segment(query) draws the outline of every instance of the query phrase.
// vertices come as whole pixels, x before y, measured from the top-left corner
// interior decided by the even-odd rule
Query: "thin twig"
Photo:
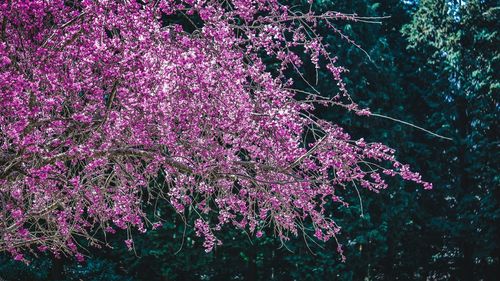
[[[443,136],[433,132],[421,127],[415,125],[405,121],[394,118],[387,116],[375,113],[371,113],[367,116],[373,116],[387,119],[415,128],[428,133],[436,137],[452,141],[454,139],[447,137]]]

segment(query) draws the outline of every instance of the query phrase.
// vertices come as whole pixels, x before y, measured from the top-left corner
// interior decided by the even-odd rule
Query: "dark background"
[[[340,238],[348,261],[342,264],[334,242],[316,244],[297,238],[283,245],[268,232],[261,239],[250,238],[236,229],[227,229],[218,236],[225,244],[207,255],[203,250],[200,242],[169,207],[165,205],[168,221],[161,229],[135,236],[135,252],[126,251],[124,233],[119,233],[107,241],[115,249],[92,250],[85,262],[80,264],[69,258],[57,259],[45,256],[34,259],[29,266],[0,255],[0,280],[131,280],[413,280],[496,280],[500,279],[498,233],[500,212],[498,207],[499,183],[498,95],[499,91],[499,19],[500,9],[495,1],[453,1],[423,0],[419,1],[317,0],[314,8],[320,10],[329,9],[366,16],[388,16],[381,25],[356,22],[339,22],[339,28],[357,42],[370,56],[326,29],[319,28],[341,64],[351,70],[345,76],[349,91],[357,102],[375,112],[412,123],[452,138],[452,141],[434,137],[426,133],[390,120],[374,117],[362,117],[337,109],[320,109],[316,114],[343,126],[352,136],[385,143],[396,149],[399,160],[410,164],[435,186],[432,191],[424,191],[421,187],[395,179],[390,181],[390,188],[378,194],[361,190],[362,208],[355,190],[343,190],[343,198],[351,203],[350,209],[331,205],[334,214],[343,228]],[[332,91],[327,82],[320,85],[320,90],[327,95]],[[320,81],[330,81],[326,72],[320,72]]]

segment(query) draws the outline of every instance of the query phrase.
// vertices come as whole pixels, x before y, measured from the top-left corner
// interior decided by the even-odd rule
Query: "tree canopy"
[[[0,249],[8,251],[18,260],[24,260],[22,248],[50,251],[56,255],[71,253],[83,262],[76,238],[80,238],[93,247],[100,243],[92,233],[99,229],[108,233],[133,227],[143,232],[161,225],[161,216],[148,217],[143,208],[145,204],[170,204],[181,214],[192,207],[199,216],[194,223],[196,235],[204,237],[207,253],[221,242],[214,234],[227,224],[243,229],[258,237],[269,224],[280,239],[287,240],[289,235],[312,235],[323,242],[334,238],[340,229],[325,207],[328,201],[342,202],[335,190],[351,184],[376,191],[387,187],[382,175],[398,175],[431,189],[431,185],[395,159],[393,150],[381,144],[354,140],[338,126],[317,118],[311,112],[318,106],[342,106],[361,115],[370,115],[351,101],[341,77],[343,70],[314,28],[320,20],[335,32],[335,20],[371,20],[367,18],[327,11],[323,13],[303,12],[274,1],[185,1],[115,2],[14,1],[3,5],[1,126],[2,168],[2,234]],[[325,67],[339,88],[330,98],[296,88],[285,72],[294,69],[299,76],[305,60],[299,56],[299,49],[309,55],[308,63],[317,69]],[[193,31],[168,20],[184,14],[191,22]],[[281,66],[273,71],[266,69],[263,58],[274,60]],[[133,240],[130,236],[125,242],[128,248],[133,248]],[[313,89],[314,81],[303,79]],[[216,213],[216,220],[210,217],[211,211]],[[309,231],[304,221],[311,222]]]

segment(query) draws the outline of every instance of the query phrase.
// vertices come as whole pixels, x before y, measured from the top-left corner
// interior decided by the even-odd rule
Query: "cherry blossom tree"
[[[252,0],[66,1],[0,1],[0,251],[9,251],[16,260],[25,260],[26,252],[49,251],[56,255],[67,254],[83,260],[79,242],[101,247],[95,232],[112,233],[120,229],[137,229],[142,232],[161,225],[161,217],[147,215],[143,208],[147,205],[171,204],[181,216],[189,209],[198,216],[193,226],[208,252],[221,243],[216,234],[226,225],[243,229],[258,238],[266,228],[282,239],[304,234],[323,241],[335,239],[340,230],[326,203],[346,204],[337,193],[339,189],[360,187],[376,192],[387,187],[383,177],[397,175],[420,184],[427,189],[432,185],[394,158],[394,151],[382,144],[353,139],[340,127],[315,117],[312,112],[319,106],[340,106],[359,115],[370,115],[369,109],[361,109],[349,97],[341,76],[345,69],[337,65],[332,47],[325,45],[316,30],[318,24],[327,25],[332,32],[345,37],[335,25],[339,21],[369,21],[373,19],[332,12],[317,14],[312,9],[288,7],[275,0]],[[321,95],[304,76],[304,63],[329,70],[338,90],[333,96]],[[302,79],[311,90],[297,89],[290,73]],[[263,60],[273,60],[278,67],[270,68]],[[179,18],[189,25],[179,25]],[[125,244],[134,247],[130,238]]]

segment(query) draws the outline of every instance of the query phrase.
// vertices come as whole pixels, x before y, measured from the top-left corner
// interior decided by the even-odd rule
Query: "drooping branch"
[[[140,3],[135,1],[98,3],[85,1],[75,7],[59,0],[34,4],[17,1],[1,7],[0,86],[0,251],[9,251],[17,260],[24,260],[23,252],[34,249],[74,255],[82,260],[80,241],[97,246],[96,231],[112,233],[119,229],[135,228],[142,232],[152,225],[145,208],[151,198],[161,199],[182,215],[188,207],[196,212],[195,233],[204,238],[207,252],[220,243],[214,234],[226,224],[241,228],[256,236],[266,227],[273,227],[280,240],[308,231],[304,225],[310,224],[317,239],[325,241],[335,237],[340,230],[326,207],[327,202],[343,203],[336,191],[353,183],[373,191],[385,188],[384,175],[399,176],[429,188],[430,184],[394,158],[394,151],[381,144],[352,139],[340,127],[313,117],[316,106],[340,106],[363,113],[348,95],[342,77],[343,71],[315,28],[323,20],[334,30],[335,20],[370,21],[375,19],[330,12],[323,14],[303,13],[274,1],[159,1]],[[325,97],[305,77],[303,70],[306,63],[329,71],[338,93],[329,99]],[[291,70],[310,87],[312,92],[297,89],[288,74]],[[189,28],[169,22],[169,16],[182,16],[193,23]],[[269,59],[277,62],[273,71],[264,61]]]

